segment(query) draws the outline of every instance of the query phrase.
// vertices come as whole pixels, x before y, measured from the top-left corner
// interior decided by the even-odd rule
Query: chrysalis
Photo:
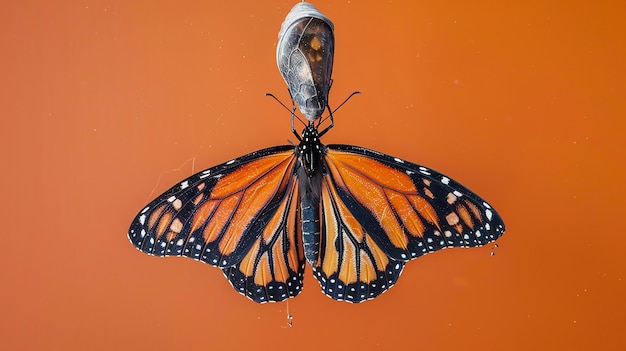
[[[332,81],[331,77],[333,64],[334,46],[334,26],[331,20],[320,12],[312,5],[304,1],[295,5],[289,13],[281,26],[277,48],[277,62],[280,73],[286,82],[293,101],[297,104],[301,112],[307,120],[314,121],[319,118],[328,106],[328,95]]]

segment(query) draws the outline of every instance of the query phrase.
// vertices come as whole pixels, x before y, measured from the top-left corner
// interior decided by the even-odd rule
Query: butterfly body
[[[295,154],[299,161],[299,163],[296,171],[299,182],[300,194],[300,212],[302,227],[302,232],[305,257],[310,264],[314,265],[318,261],[320,238],[320,221],[319,204],[323,177],[326,172],[323,161],[323,157],[326,152],[325,146],[321,144],[317,130],[312,122],[304,130],[300,139],[300,143],[296,149]]]

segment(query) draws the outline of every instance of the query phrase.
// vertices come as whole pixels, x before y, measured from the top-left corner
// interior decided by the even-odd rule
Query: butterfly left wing
[[[141,251],[156,256],[186,256],[223,269],[224,273],[236,290],[257,302],[282,301],[286,295],[295,296],[301,289],[304,258],[298,241],[297,202],[292,200],[297,188],[294,171],[296,160],[292,146],[282,146],[257,151],[198,173],[176,185],[154,200],[136,216],[130,227],[128,235],[132,243]],[[289,292],[285,294],[269,292],[274,289]]]
[[[373,298],[385,291],[398,279],[405,262],[427,253],[450,247],[475,247],[496,240],[505,230],[504,223],[496,211],[485,201],[465,187],[446,176],[422,166],[357,146],[343,145],[329,145],[324,159],[326,167],[321,198],[323,227],[321,233],[319,260],[314,265],[315,274],[326,294],[335,299],[358,303]]]

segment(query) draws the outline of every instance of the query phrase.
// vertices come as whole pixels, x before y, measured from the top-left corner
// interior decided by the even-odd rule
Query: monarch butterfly
[[[330,80],[334,42],[332,22],[308,3],[298,3],[290,12],[281,28],[277,53],[278,66],[294,100],[307,120],[301,136],[293,128],[295,107],[292,111],[292,130],[300,144],[279,146],[256,151],[200,172],[180,182],[148,204],[133,220],[127,236],[140,251],[157,256],[186,256],[220,268],[236,291],[256,302],[277,302],[298,295],[302,289],[305,260],[310,264],[323,292],[333,299],[356,303],[375,298],[395,284],[406,262],[425,254],[449,247],[471,247],[483,245],[500,237],[505,229],[502,219],[488,203],[465,187],[448,177],[431,169],[365,148],[349,145],[323,145],[319,140],[332,126],[332,113],[327,102]],[[324,109],[330,112],[330,125],[319,132]]]

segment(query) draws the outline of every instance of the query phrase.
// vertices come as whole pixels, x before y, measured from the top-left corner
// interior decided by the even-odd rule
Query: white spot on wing
[[[189,187],[189,182],[187,179],[185,182],[184,180],[181,184],[181,190],[183,189],[187,189],[185,188]]]
[[[204,171],[203,171],[201,175],[198,177],[201,179],[203,179],[211,175],[211,170],[209,169]]]
[[[234,163],[236,160],[237,159],[232,159],[234,160],[231,160],[225,163],[226,165],[230,165]]]
[[[450,179],[444,176],[441,178],[441,182],[446,185],[448,185],[450,180]]]
[[[144,225],[146,217],[146,216],[147,215],[143,214],[139,217],[139,221],[141,225]]]
[[[453,193],[455,195],[458,197],[460,197],[464,195],[460,192],[455,190]]]
[[[405,162],[401,159],[397,158],[394,157],[394,161],[395,161],[399,163],[403,163]]]
[[[488,208],[486,211],[485,209],[485,214],[488,220],[491,221],[492,217],[492,210],[491,212]]]
[[[171,203],[172,202],[177,198],[174,196],[169,197],[167,200],[167,201]]]

